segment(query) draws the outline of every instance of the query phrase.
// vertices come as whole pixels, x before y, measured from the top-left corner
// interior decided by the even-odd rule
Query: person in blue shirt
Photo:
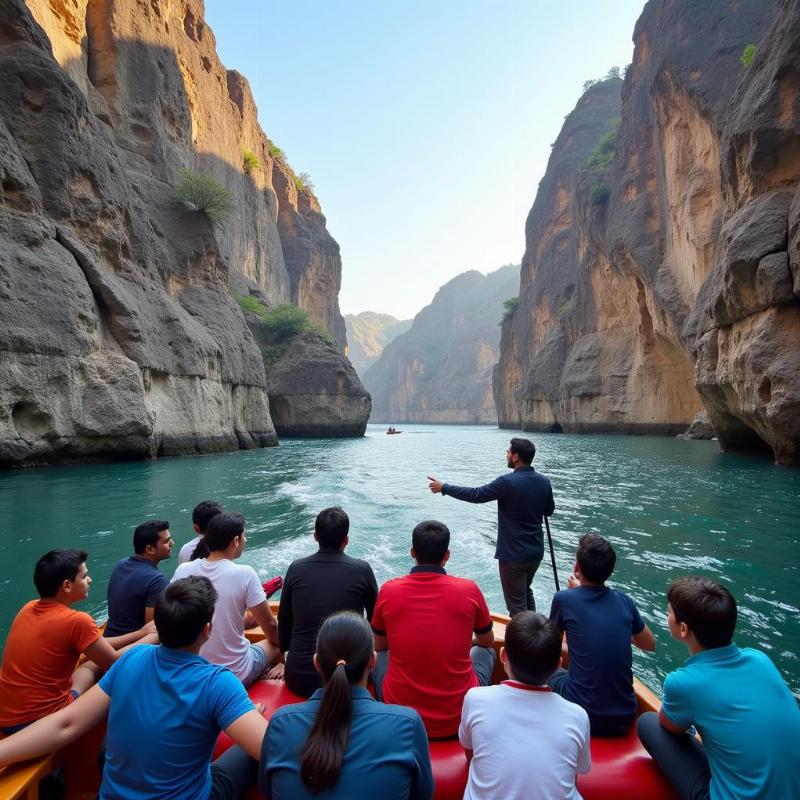
[[[568,589],[554,594],[549,616],[561,632],[566,634],[569,657],[568,671],[560,668],[548,682],[555,692],[584,708],[589,716],[592,736],[619,736],[627,733],[636,719],[637,703],[633,686],[632,661],[632,644],[645,651],[655,651],[655,637],[643,621],[633,600],[623,592],[605,585],[616,565],[616,554],[610,543],[599,534],[584,534],[579,540],[573,572],[568,579]]]
[[[640,740],[681,796],[695,800],[786,800],[800,797],[800,712],[797,701],[770,659],[759,650],[737,647],[732,641],[737,619],[737,603],[728,589],[715,581],[701,577],[685,577],[673,581],[668,590],[668,626],[672,637],[687,646],[690,656],[682,667],[666,676],[663,689],[663,701],[660,713],[650,712],[639,717],[638,730]],[[693,725],[702,738],[702,743],[686,732]]]
[[[106,760],[100,792],[101,800],[124,798],[128,800],[232,800],[241,796],[257,777],[257,762],[267,723],[253,704],[239,680],[227,668],[210,664],[199,655],[199,649],[208,640],[217,594],[208,578],[191,576],[168,585],[155,607],[154,620],[162,645],[142,645],[125,653],[96,685],[65,708],[0,741],[0,766],[37,757],[68,745],[108,717]],[[219,731],[224,730],[237,745],[209,764]]]
[[[299,800],[364,797],[385,800],[431,800],[434,788],[427,736],[419,713],[409,708],[374,701],[366,688],[369,674],[376,662],[372,632],[364,617],[349,610],[331,615],[320,627],[313,660],[322,677],[323,685],[307,702],[281,707],[273,714],[262,747],[260,769],[260,790],[268,800]]]
[[[534,470],[531,465],[535,454],[535,446],[531,440],[524,438],[512,438],[506,454],[507,465],[513,472],[500,476],[488,484],[474,488],[452,485],[428,475],[430,491],[472,503],[498,502],[498,525],[495,557],[498,561],[500,580],[508,613],[512,616],[520,610],[537,610],[531,585],[544,553],[542,525],[543,517],[552,515],[555,509],[551,484],[548,478]]]

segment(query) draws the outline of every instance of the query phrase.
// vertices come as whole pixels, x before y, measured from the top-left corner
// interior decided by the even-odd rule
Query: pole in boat
[[[560,587],[559,582],[555,560],[554,551],[548,517],[544,515],[544,518],[549,546],[554,577],[556,591],[560,591]]]

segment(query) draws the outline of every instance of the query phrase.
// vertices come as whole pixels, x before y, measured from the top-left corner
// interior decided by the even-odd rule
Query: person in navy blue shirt
[[[626,734],[636,718],[637,704],[633,686],[632,661],[632,644],[645,651],[655,651],[655,637],[643,621],[633,600],[625,593],[604,585],[615,567],[616,555],[611,544],[598,534],[584,534],[579,541],[573,573],[568,580],[569,588],[554,594],[549,616],[562,633],[566,632],[569,660],[569,670],[559,669],[549,681],[549,685],[564,698],[583,707],[588,712],[592,736],[617,736]]]
[[[520,611],[536,609],[532,586],[533,579],[542,559],[544,551],[542,525],[543,517],[552,515],[555,509],[551,484],[547,477],[535,471],[531,465],[535,454],[535,446],[531,440],[523,438],[512,438],[506,454],[507,465],[513,472],[500,476],[488,484],[474,488],[452,485],[428,476],[430,491],[472,503],[498,502],[498,525],[495,557],[498,561],[500,579],[506,605],[510,616]]]
[[[313,660],[322,677],[323,685],[304,703],[283,706],[273,714],[262,747],[260,766],[260,790],[268,800],[310,800],[314,798],[380,798],[384,800],[431,800],[434,788],[427,736],[419,713],[409,708],[374,701],[366,688],[369,674],[376,662],[372,632],[363,616],[347,610],[333,615],[320,626]]]

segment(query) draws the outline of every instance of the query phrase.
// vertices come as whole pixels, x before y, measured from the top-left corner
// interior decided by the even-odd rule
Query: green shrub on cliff
[[[268,150],[269,155],[274,159],[277,159],[284,162],[286,161],[286,156],[284,151],[278,146],[274,143],[270,142]]]
[[[515,315],[519,306],[519,297],[518,296],[507,299],[503,304],[505,310],[499,325],[503,325],[507,321],[512,319]]]
[[[590,156],[585,163],[585,167],[591,169],[596,168],[605,169],[610,165],[613,160],[617,136],[620,124],[620,120],[616,119],[613,129],[601,137]]]
[[[745,69],[749,69],[756,55],[758,47],[754,44],[748,44],[744,49],[739,60],[742,65]]]
[[[212,223],[221,224],[235,211],[232,194],[221,184],[208,175],[183,168],[180,173],[180,178],[176,191],[176,196],[193,211],[204,214]]]
[[[296,188],[300,192],[304,191],[313,194],[314,190],[314,185],[309,174],[306,172],[302,172],[293,176]]]
[[[592,188],[590,195],[590,199],[593,206],[602,206],[606,204],[610,198],[611,190],[609,186],[603,182],[597,182]]]
[[[260,159],[250,150],[246,148],[243,152],[243,170],[248,174],[260,168]]]

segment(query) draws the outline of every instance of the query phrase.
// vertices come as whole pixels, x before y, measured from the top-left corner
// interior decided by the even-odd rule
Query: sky
[[[370,310],[410,319],[427,304],[441,285],[468,269],[490,272],[508,263],[520,263],[524,249],[524,224],[564,117],[572,110],[587,79],[603,77],[611,66],[625,67],[632,60],[632,31],[644,0],[273,0],[206,0],[206,20],[215,33],[219,55],[228,69],[237,69],[249,79],[265,134],[284,150],[293,170],[310,174],[329,229],[341,248],[343,275],[339,303],[344,314]]]

